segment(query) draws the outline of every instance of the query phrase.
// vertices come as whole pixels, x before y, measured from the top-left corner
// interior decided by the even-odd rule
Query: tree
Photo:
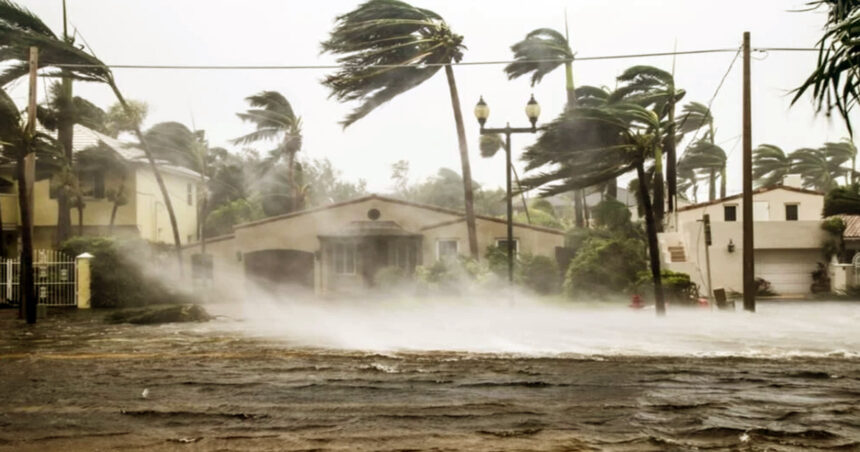
[[[789,174],[793,172],[791,156],[785,154],[783,150],[777,146],[769,144],[762,144],[753,150],[753,171],[752,175],[758,186],[765,187],[769,187],[780,185],[785,177]]]
[[[563,64],[565,69],[565,87],[567,103],[566,108],[572,108],[577,105],[577,93],[574,82],[572,66],[574,57],[567,34],[563,35],[554,29],[546,28],[539,28],[527,34],[525,38],[511,46],[511,50],[514,54],[514,61],[506,66],[504,70],[510,81],[525,75],[531,74],[531,85],[535,86],[547,75]],[[584,227],[584,195],[581,190],[574,193],[574,204],[576,227]]]
[[[719,175],[720,183],[720,198],[726,197],[726,174],[727,156],[724,150],[720,147],[705,140],[698,140],[687,147],[684,157],[685,165],[708,175],[709,185],[709,200],[713,201],[716,197],[716,179]]]
[[[636,104],[653,110],[661,121],[654,131],[659,140],[654,149],[654,208],[658,230],[662,231],[663,216],[665,209],[664,192],[663,151],[665,147],[667,156],[666,178],[668,185],[669,211],[674,210],[673,199],[677,191],[676,161],[675,149],[676,141],[675,107],[685,94],[684,90],[676,89],[673,75],[656,67],[640,65],[628,68],[617,79],[623,84],[610,95],[609,102],[624,102]]]
[[[835,107],[843,120],[851,136],[853,136],[853,129],[850,122],[849,114],[858,101],[858,86],[860,82],[857,56],[860,49],[860,4],[854,0],[817,0],[809,2],[813,11],[822,7],[829,9],[823,35],[818,42],[818,65],[803,83],[796,89],[792,104],[796,103],[807,91],[812,90],[813,101],[819,111],[825,109],[828,116]]]
[[[337,17],[329,38],[321,44],[323,52],[339,55],[338,59],[341,69],[324,79],[323,84],[331,90],[331,95],[340,101],[357,101],[361,104],[342,121],[344,128],[362,118],[379,106],[426,81],[444,67],[455,120],[461,162],[464,199],[470,254],[475,259],[479,258],[475,221],[473,186],[465,130],[452,64],[461,61],[463,54],[463,37],[453,32],[441,16],[429,10],[415,7],[398,0],[369,0],[348,13]]]
[[[109,232],[113,235],[116,217],[119,207],[128,204],[128,189],[126,185],[128,166],[125,160],[114,150],[101,145],[86,149],[79,152],[76,157],[76,166],[79,171],[94,170],[119,175],[120,183],[118,187],[108,189],[105,193],[105,198],[113,203],[109,224]],[[74,199],[80,191],[79,186],[78,189],[70,193],[72,197],[69,199]],[[72,182],[77,183],[76,177]],[[82,205],[83,201],[81,198],[80,202]]]
[[[278,143],[275,149],[271,150],[267,158],[264,162],[265,168],[273,167],[280,159],[285,159],[287,163],[287,181],[289,192],[287,212],[297,210],[297,202],[299,186],[296,175],[296,155],[301,150],[302,144],[301,118],[296,115],[289,101],[281,94],[275,91],[264,91],[246,98],[251,107],[243,113],[237,113],[238,117],[255,125],[255,131],[233,140],[233,144],[249,144],[261,141],[274,141]]]
[[[804,187],[820,191],[829,191],[838,186],[837,178],[848,175],[847,169],[841,166],[845,161],[843,155],[829,153],[827,148],[802,148],[796,150],[790,154],[793,171],[801,175]]]
[[[637,105],[621,103],[597,107],[580,107],[569,110],[550,123],[534,145],[527,149],[524,158],[528,163],[527,170],[549,167],[546,171],[522,180],[524,187],[541,187],[541,195],[547,196],[593,185],[636,169],[645,218],[651,268],[658,314],[662,315],[665,310],[660,274],[660,257],[656,226],[645,171],[645,160],[653,155],[655,147],[660,145],[661,137],[654,132],[660,129],[658,114]]]
[[[850,161],[852,166],[846,175],[846,183],[853,184],[856,182],[856,165],[857,149],[853,142],[848,137],[839,142],[828,142],[823,145],[823,150],[834,163],[839,162],[840,166],[844,163]]]

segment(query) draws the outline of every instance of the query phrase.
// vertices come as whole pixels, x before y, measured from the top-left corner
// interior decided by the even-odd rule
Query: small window
[[[507,244],[509,242],[505,239],[496,239],[496,246],[507,254]],[[519,252],[519,246],[518,239],[513,239],[513,254],[516,256]]]
[[[785,204],[785,215],[786,221],[798,221],[798,204]]]
[[[439,260],[455,258],[458,253],[458,240],[438,240],[437,243],[437,256]]]
[[[85,171],[87,172],[82,172],[78,175],[79,185],[82,194],[86,197],[98,199],[103,199],[105,196],[105,180],[104,173],[99,171]]]
[[[737,205],[724,205],[724,221],[728,222],[732,222],[737,221]]]
[[[187,185],[187,204],[190,206],[194,205],[193,204],[193,184],[189,183]]]
[[[355,261],[356,255],[355,248],[356,250],[355,244],[345,243],[339,243],[334,245],[334,251],[333,255],[335,267],[335,273],[340,274],[355,274]]]

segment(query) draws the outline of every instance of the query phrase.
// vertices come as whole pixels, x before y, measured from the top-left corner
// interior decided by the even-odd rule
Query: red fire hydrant
[[[644,306],[641,298],[639,294],[634,294],[632,297],[630,306],[629,307],[633,309],[642,309]]]
[[[703,308],[707,308],[709,307],[709,303],[708,299],[704,297],[700,297],[698,300],[698,303],[699,307]]]

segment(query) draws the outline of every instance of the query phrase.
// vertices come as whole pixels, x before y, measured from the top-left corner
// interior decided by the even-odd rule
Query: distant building
[[[755,276],[770,281],[773,292],[786,296],[808,294],[813,283],[812,274],[820,263],[827,264],[821,246],[826,234],[820,228],[823,205],[823,193],[792,186],[798,182],[787,178],[786,185],[755,190],[753,194]],[[742,220],[742,200],[740,194],[712,201],[678,208],[677,215],[667,214],[667,231],[659,235],[663,268],[686,273],[698,284],[702,293],[707,293],[714,288],[723,288],[729,291],[741,292],[743,287],[742,262],[743,249]],[[707,266],[705,256],[705,240],[702,220],[704,213],[710,216],[712,239],[710,250],[711,289],[707,284]]]
[[[207,252],[213,256],[213,274],[215,283],[227,290],[249,279],[264,285],[292,284],[325,295],[351,292],[373,286],[376,273],[385,267],[396,267],[410,273],[417,266],[428,266],[438,260],[470,255],[465,215],[458,211],[373,195],[349,201],[268,218],[235,226],[232,234],[207,240]],[[564,232],[555,229],[516,223],[514,227],[514,247],[516,252],[554,257],[556,248],[564,245]],[[478,215],[476,221],[479,251],[483,259],[488,246],[506,245],[506,220]]]
[[[109,192],[123,186],[128,202],[117,208],[114,233],[118,235],[130,235],[154,242],[173,243],[172,230],[161,192],[143,151],[131,143],[123,142],[80,125],[74,125],[74,154],[97,147],[116,154],[121,167],[106,169],[88,169],[78,174],[80,186],[84,194],[83,235],[107,235],[114,203],[106,198]],[[197,172],[162,161],[157,161],[176,214],[182,243],[197,241],[197,221],[198,195],[201,177]],[[58,209],[56,195],[51,188],[50,174],[41,172],[34,186],[34,248],[52,249],[55,241]],[[8,165],[0,168],[0,213],[2,217],[2,234],[11,256],[17,252],[20,222],[14,166]],[[71,210],[72,235],[77,235],[79,228],[77,208]]]

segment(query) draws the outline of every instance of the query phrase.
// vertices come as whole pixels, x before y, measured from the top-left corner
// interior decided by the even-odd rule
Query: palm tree
[[[260,141],[278,141],[277,147],[269,152],[269,157],[264,162],[264,168],[272,168],[281,158],[285,158],[287,162],[287,175],[290,195],[286,212],[297,210],[298,186],[296,175],[296,154],[301,150],[302,142],[301,118],[296,116],[290,103],[283,95],[275,91],[264,91],[246,98],[251,107],[246,112],[237,114],[242,120],[253,123],[256,127],[254,131],[231,141],[235,145],[249,144]]]
[[[548,74],[563,64],[565,69],[565,86],[568,109],[577,105],[577,95],[574,82],[572,66],[574,54],[570,46],[569,37],[551,28],[539,28],[527,34],[525,38],[510,47],[514,55],[514,62],[507,65],[504,70],[510,80],[531,74],[531,85],[535,86]],[[577,191],[574,196],[575,225],[580,228],[584,226],[584,196],[582,191]]]
[[[678,195],[683,198],[695,204],[698,203],[698,198],[697,194],[698,190],[699,176],[696,172],[694,167],[690,164],[685,155],[679,160],[677,168],[678,186]]]
[[[661,120],[655,132],[661,139],[654,151],[655,168],[654,203],[657,226],[661,231],[665,204],[664,199],[663,152],[665,147],[667,156],[667,171],[669,211],[674,209],[673,199],[677,191],[675,140],[675,107],[685,94],[684,90],[676,89],[672,74],[656,67],[639,65],[628,68],[617,79],[624,84],[614,91],[610,97],[609,102],[627,102],[653,109]]]
[[[79,170],[91,170],[102,171],[113,174],[119,175],[120,183],[118,187],[106,190],[105,197],[113,203],[109,223],[109,231],[112,235],[114,231],[116,218],[119,207],[128,204],[128,188],[126,185],[126,177],[128,170],[127,162],[123,158],[119,156],[115,150],[106,147],[101,145],[83,150],[76,155],[76,165]]]
[[[828,154],[824,148],[812,149],[814,148],[801,148],[791,153],[792,165],[793,171],[801,175],[803,182],[803,186],[809,188],[820,191],[829,191],[838,186],[837,178],[847,175],[847,169],[840,165],[844,162],[839,155],[835,157]]]
[[[763,187],[769,187],[781,184],[785,177],[790,173],[795,172],[792,166],[792,157],[785,154],[783,150],[777,146],[769,144],[762,144],[753,150],[753,171],[752,175],[758,186]]]
[[[698,140],[687,147],[684,157],[685,164],[697,171],[707,173],[709,184],[709,201],[716,199],[716,180],[718,176],[720,180],[720,198],[726,197],[726,174],[727,156],[724,150],[720,147],[705,140]]]
[[[823,6],[829,9],[824,34],[818,42],[818,65],[797,90],[791,104],[795,104],[806,91],[812,90],[813,101],[819,111],[825,109],[828,116],[835,107],[843,120],[851,136],[853,136],[853,129],[850,122],[849,114],[858,101],[860,78],[857,55],[860,50],[860,5],[857,1],[839,0],[817,0],[810,2],[813,10]]]
[[[134,115],[134,110],[121,93],[109,68],[96,57],[60,39],[36,16],[26,9],[6,0],[0,0],[0,57],[0,61],[8,64],[0,75],[0,87],[29,73],[29,47],[39,48],[38,68],[62,68],[51,72],[49,76],[58,76],[69,77],[79,80],[108,84],[119,103],[129,116]],[[180,275],[182,271],[181,240],[176,217],[171,200],[162,176],[139,126],[135,125],[134,132],[141,144],[159,187],[171,224]]]
[[[549,124],[536,143],[527,149],[524,158],[528,163],[527,170],[550,168],[546,171],[522,180],[523,186],[527,188],[541,187],[541,196],[549,196],[594,185],[619,176],[635,169],[638,177],[639,189],[646,221],[651,269],[658,315],[665,314],[665,309],[660,270],[660,258],[657,230],[645,169],[645,161],[652,156],[656,147],[660,146],[661,136],[653,132],[660,129],[658,114],[637,105],[624,103],[597,107],[579,107],[565,111],[561,116]]]
[[[454,33],[441,16],[429,10],[415,7],[398,0],[369,0],[350,12],[338,17],[328,40],[322,43],[322,50],[339,56],[338,61],[342,66],[340,70],[324,79],[323,84],[331,90],[331,95],[340,101],[357,101],[362,104],[346,117],[342,123],[346,127],[365,116],[379,106],[426,81],[444,67],[455,120],[461,162],[464,198],[470,253],[474,259],[479,259],[474,210],[474,196],[465,130],[452,64],[461,61],[463,54],[463,36]]]
[[[855,184],[856,174],[856,165],[857,149],[851,139],[846,138],[839,142],[828,142],[824,144],[823,149],[824,151],[834,163],[839,162],[840,165],[850,160],[851,164],[850,171],[847,172],[846,177],[846,183],[851,184]]]

